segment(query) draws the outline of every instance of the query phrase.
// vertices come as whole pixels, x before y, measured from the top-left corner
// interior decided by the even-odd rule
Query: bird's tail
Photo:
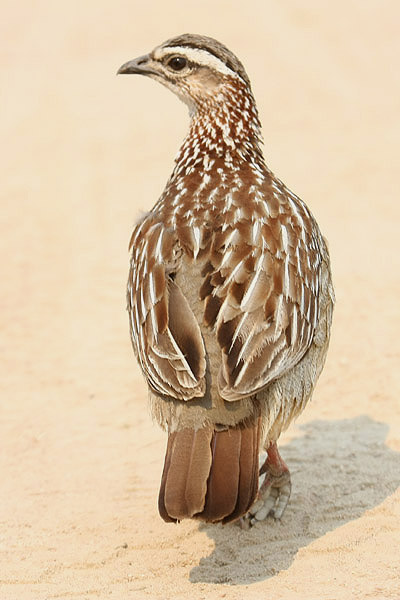
[[[180,521],[185,518],[195,518],[209,522],[221,522],[226,523],[237,519],[248,511],[255,499],[258,489],[258,473],[259,469],[258,458],[259,451],[261,419],[257,418],[250,423],[243,423],[233,428],[216,432],[210,425],[195,431],[189,428],[169,434],[159,497],[159,511],[162,518],[168,522]]]

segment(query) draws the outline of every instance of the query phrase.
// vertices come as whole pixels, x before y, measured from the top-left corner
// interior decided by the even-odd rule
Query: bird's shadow
[[[356,418],[333,421],[315,421],[301,427],[303,434],[281,448],[283,456],[291,471],[292,477],[292,496],[281,523],[269,518],[247,531],[242,530],[236,525],[216,525],[202,524],[198,527],[216,542],[212,554],[201,559],[199,564],[190,571],[190,582],[224,583],[233,585],[250,583],[266,579],[289,567],[299,549],[312,541],[352,520],[359,518],[365,511],[378,505],[397,489],[400,479],[400,466],[399,453],[388,448],[385,443],[389,427],[364,415]]]

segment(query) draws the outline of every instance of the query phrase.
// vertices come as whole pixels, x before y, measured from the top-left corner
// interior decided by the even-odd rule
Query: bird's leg
[[[279,519],[281,518],[285,510],[289,500],[291,491],[291,482],[289,469],[280,455],[277,446],[276,442],[270,442],[267,451],[267,456],[259,471],[260,477],[265,476],[260,486],[257,499],[245,517],[241,521],[242,528],[248,528],[269,516]]]

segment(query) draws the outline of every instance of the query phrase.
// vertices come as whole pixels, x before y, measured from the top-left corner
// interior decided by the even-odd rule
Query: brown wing
[[[159,223],[154,224],[149,216],[138,224],[131,238],[132,257],[129,275],[127,298],[132,342],[138,360],[149,385],[156,393],[186,400],[203,396],[205,392],[205,349],[199,326],[186,299],[172,277],[179,264],[180,256],[174,236]]]
[[[302,202],[294,196],[289,196],[285,201],[268,203],[267,214],[248,219],[238,220],[234,226],[215,236],[210,261],[206,267],[202,296],[205,300],[205,321],[210,325],[215,323],[217,339],[222,351],[222,360],[218,382],[220,394],[225,400],[234,401],[254,394],[273,380],[278,378],[297,363],[311,345],[318,318],[318,286],[321,264],[321,247],[322,239],[311,215]]]

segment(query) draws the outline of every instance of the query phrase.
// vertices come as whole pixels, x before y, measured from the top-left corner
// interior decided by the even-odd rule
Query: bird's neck
[[[223,94],[219,94],[200,105],[192,112],[189,132],[179,150],[173,175],[180,176],[191,173],[206,160],[224,160],[225,168],[238,170],[243,163],[255,165],[257,169],[265,167],[261,146],[262,140],[260,123],[256,106],[251,91],[244,87],[238,90],[236,85],[235,89],[225,89]]]

